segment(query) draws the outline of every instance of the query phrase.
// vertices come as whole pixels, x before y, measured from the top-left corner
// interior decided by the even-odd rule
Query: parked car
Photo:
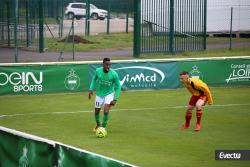
[[[67,19],[71,19],[74,18],[79,19],[86,16],[86,3],[69,3],[67,7],[66,6],[65,15],[69,18]],[[90,5],[90,17],[95,20],[100,19],[100,20],[104,20],[107,16],[108,12],[105,10],[97,8],[95,5],[91,4]]]

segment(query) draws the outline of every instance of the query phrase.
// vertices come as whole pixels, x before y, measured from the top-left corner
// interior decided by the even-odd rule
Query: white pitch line
[[[48,115],[59,114],[57,115],[64,114],[70,114],[85,113],[89,113],[94,111],[92,110],[85,110],[83,111],[62,112],[52,112],[34,113],[26,113],[14,114],[4,115],[0,115],[0,118],[7,117],[25,116],[34,115]],[[158,107],[144,108],[140,108],[122,109],[113,109],[110,111],[132,111],[149,110],[154,110],[169,109],[184,108],[187,106],[167,106],[165,107]],[[219,104],[208,106],[211,107],[223,107],[240,106],[249,106],[250,104],[246,103],[244,104]]]
[[[0,118],[5,117],[10,117],[21,116],[36,115],[42,115],[57,114],[70,114],[81,113],[94,112],[90,110],[85,110],[87,111],[82,111],[68,112],[50,112],[36,113],[26,113],[14,114],[4,115],[0,115]]]
[[[145,110],[160,109],[168,109],[175,108],[173,109],[178,108],[184,108],[187,106],[168,106],[164,107],[150,108],[142,108],[126,109],[115,109],[117,110],[124,111],[122,110],[132,111],[141,110]],[[219,105],[203,106],[206,107],[223,107],[238,106],[246,106],[250,105],[250,104],[217,104]]]

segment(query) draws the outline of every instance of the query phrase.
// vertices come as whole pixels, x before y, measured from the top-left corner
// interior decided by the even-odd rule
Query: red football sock
[[[197,120],[196,124],[199,124],[200,126],[200,123],[202,115],[202,110],[197,110],[196,114]]]
[[[187,110],[185,117],[186,122],[185,123],[185,127],[189,127],[190,125],[190,121],[192,117],[192,112],[188,111]]]

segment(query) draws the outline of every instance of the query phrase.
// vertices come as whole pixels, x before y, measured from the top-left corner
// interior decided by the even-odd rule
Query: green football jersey
[[[103,67],[99,67],[101,68],[97,68],[91,82],[89,91],[90,89],[92,92],[95,88],[96,92],[96,95],[102,97],[110,94],[114,92],[115,92],[115,97],[113,98],[117,101],[120,95],[121,87],[119,78],[117,72],[111,69],[106,73],[103,71]]]

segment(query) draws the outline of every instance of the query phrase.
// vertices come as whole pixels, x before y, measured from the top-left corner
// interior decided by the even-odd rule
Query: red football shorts
[[[198,100],[200,99],[205,101],[206,104],[207,98],[205,95],[201,95],[197,96],[192,95],[189,102],[189,105],[194,106],[195,106]]]

